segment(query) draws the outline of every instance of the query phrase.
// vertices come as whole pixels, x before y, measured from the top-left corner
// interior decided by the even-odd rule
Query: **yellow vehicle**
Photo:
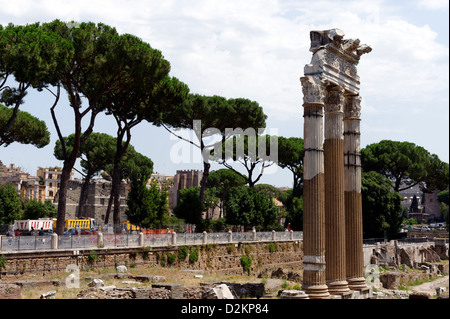
[[[94,218],[87,218],[83,219],[69,219],[65,220],[64,228],[67,229],[73,228],[77,228],[85,230],[92,230],[92,229],[96,230],[97,226],[96,222]],[[53,227],[55,230],[56,226],[56,219],[54,219],[53,222]]]
[[[128,221],[127,221],[119,223],[121,224],[121,229],[125,228],[124,229],[128,232],[141,230],[140,229],[140,227],[136,225],[132,224]]]

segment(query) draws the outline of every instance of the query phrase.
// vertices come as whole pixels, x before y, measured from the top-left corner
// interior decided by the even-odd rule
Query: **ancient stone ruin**
[[[356,67],[362,55],[371,51],[370,47],[360,43],[360,39],[344,39],[344,31],[337,29],[321,31],[310,31],[312,59],[304,68],[304,76],[300,78],[303,92],[304,124],[304,270],[303,286],[310,299],[329,298],[330,294],[343,296],[353,291],[363,292],[368,290],[363,274],[363,261],[360,144],[360,121],[361,99],[359,95],[360,82]]]

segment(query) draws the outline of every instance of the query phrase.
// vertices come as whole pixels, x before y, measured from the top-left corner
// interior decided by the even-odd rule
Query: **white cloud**
[[[447,0],[419,0],[418,3],[418,7],[430,10],[436,10],[448,8],[449,4],[449,1]]]
[[[408,140],[408,131],[401,127],[433,127],[433,116],[444,113],[448,119],[449,53],[448,46],[437,42],[438,31],[425,24],[416,22],[408,15],[409,3],[401,7],[401,3],[388,1],[322,1],[277,0],[263,1],[200,1],[182,1],[178,0],[148,1],[91,0],[67,1],[45,0],[39,1],[11,0],[0,0],[0,24],[11,22],[21,24],[54,19],[103,22],[117,28],[118,32],[135,34],[161,51],[172,66],[172,74],[188,85],[192,92],[208,95],[216,94],[228,97],[244,97],[260,102],[269,118],[269,122],[279,126],[281,135],[303,136],[302,95],[299,79],[303,74],[303,66],[311,61],[309,31],[338,27],[346,33],[346,38],[358,38],[372,47],[374,51],[362,57],[358,69],[361,80],[361,93],[363,100],[363,125],[374,125],[365,128],[368,140],[375,140],[380,136],[395,136],[399,140]],[[418,1],[417,6],[429,9],[448,7],[448,1]],[[437,113],[426,118],[428,122],[420,122],[424,112]],[[417,114],[408,120],[408,108],[416,110]],[[385,115],[396,114],[398,124]],[[441,128],[448,130],[448,122]]]

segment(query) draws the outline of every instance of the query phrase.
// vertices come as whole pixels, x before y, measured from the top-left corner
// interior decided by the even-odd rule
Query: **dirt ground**
[[[31,274],[16,276],[3,276],[0,283],[13,283],[19,281],[57,281],[61,283],[58,287],[50,283],[42,286],[40,285],[30,289],[22,289],[22,299],[39,299],[41,295],[50,291],[56,291],[55,299],[76,299],[79,291],[88,288],[88,283],[94,278],[102,279],[106,286],[114,286],[118,288],[133,287],[151,287],[152,282],[141,282],[135,281],[131,278],[127,279],[115,279],[116,269],[100,269],[87,271],[81,269],[80,273],[79,288],[66,287],[66,279],[71,274],[63,272],[59,274],[46,276]],[[153,266],[135,266],[137,267],[127,269],[128,273],[136,276],[140,275],[161,276],[165,277],[165,283],[180,284],[184,286],[198,286],[202,283],[231,282],[232,283],[264,283],[267,297],[272,297],[277,296],[278,290],[299,288],[301,284],[282,279],[272,278],[257,278],[256,276],[240,275],[226,275],[196,271],[181,270],[169,267]]]
[[[449,288],[449,276],[445,276],[443,277],[435,280],[431,282],[427,282],[417,286],[411,286],[410,289],[414,291],[421,292],[425,292],[433,294],[437,293],[436,292],[436,288],[439,287],[446,287],[447,292]]]
[[[270,298],[276,298],[280,290],[291,289],[301,289],[301,283],[275,278],[258,278],[254,275],[226,275],[199,271],[184,270],[168,267],[163,267],[159,266],[138,266],[127,269],[128,273],[135,276],[142,275],[157,276],[161,276],[165,277],[165,283],[180,284],[184,286],[200,286],[201,283],[213,283],[222,282],[239,283],[243,284],[248,283],[263,283],[265,286],[265,297]],[[66,282],[69,273],[62,272],[58,274],[45,276],[41,275],[31,274],[16,276],[12,275],[4,276],[0,279],[0,283],[14,283],[18,281],[57,281],[61,284],[56,286],[49,283],[45,285],[38,285],[31,289],[22,288],[22,299],[39,299],[41,295],[51,291],[56,291],[56,299],[77,299],[77,294],[82,290],[88,288],[88,283],[94,278],[98,278],[103,280],[106,286],[114,286],[118,288],[145,287],[151,287],[152,282],[139,282],[132,279],[115,279],[116,269],[97,269],[95,270],[80,270],[80,276],[79,287],[75,288],[67,287]],[[409,291],[426,292],[432,295],[436,295],[436,287],[446,287],[447,292],[449,289],[449,275],[415,286],[409,286]],[[386,294],[380,294],[379,299],[386,299],[399,298],[399,296],[389,296]],[[407,298],[407,291],[402,291],[403,297]],[[385,292],[385,289],[381,288],[381,292]]]

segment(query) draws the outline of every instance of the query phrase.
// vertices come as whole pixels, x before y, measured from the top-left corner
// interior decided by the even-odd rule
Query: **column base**
[[[349,293],[350,293],[350,288],[349,290],[348,282],[344,280],[345,281],[335,281],[327,283],[328,288],[328,292],[332,295],[345,295]]]
[[[302,288],[306,293],[308,295],[309,299],[329,299],[330,295],[328,292],[328,288],[327,285],[312,285],[314,286],[304,287]]]
[[[366,279],[362,277],[357,277],[359,278],[351,278],[347,279],[348,283],[348,287],[352,290],[359,291],[367,290],[369,288],[366,283]]]

